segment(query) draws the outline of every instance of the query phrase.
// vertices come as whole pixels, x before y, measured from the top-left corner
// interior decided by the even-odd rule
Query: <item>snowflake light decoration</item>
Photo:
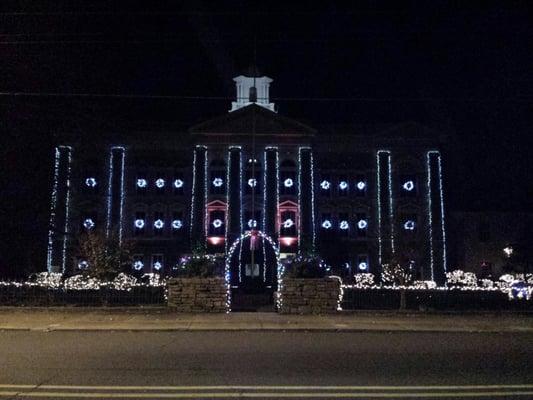
[[[339,226],[341,230],[345,230],[349,229],[349,225],[348,221],[344,220],[342,221],[341,221]]]
[[[165,180],[162,178],[158,178],[155,182],[156,187],[160,189],[164,188],[165,184]]]
[[[87,269],[89,264],[88,263],[86,260],[80,260],[78,263],[78,268],[84,270],[82,269]]]
[[[407,180],[409,181],[404,182],[402,186],[404,190],[408,191],[412,191],[413,190],[415,186],[413,181],[411,180]]]
[[[184,183],[184,181],[180,179],[175,179],[173,183],[174,187],[178,189],[183,187]]]
[[[158,229],[162,229],[164,226],[164,221],[160,219],[158,219],[154,221],[154,228]]]
[[[223,222],[219,219],[215,219],[212,223],[212,225],[216,228],[220,228],[223,224]]]
[[[368,263],[363,261],[358,263],[358,269],[362,271],[366,271],[368,268]]]
[[[320,187],[324,190],[329,190],[331,186],[331,184],[328,180],[324,180],[320,183]]]
[[[416,225],[414,221],[412,220],[408,220],[403,224],[403,228],[406,230],[414,231]]]
[[[364,219],[362,219],[357,222],[357,223],[358,228],[361,229],[366,229],[368,225],[368,222]]]
[[[93,228],[94,228],[95,224],[92,218],[86,218],[83,223],[84,228],[89,230]]]
[[[332,225],[331,221],[326,219],[326,220],[323,221],[321,226],[325,229],[331,229]]]
[[[97,185],[97,182],[95,178],[93,177],[87,177],[85,181],[86,186],[93,188]]]
[[[257,226],[257,220],[253,219],[249,219],[247,223],[248,227],[251,228],[256,228]]]
[[[348,182],[344,181],[341,181],[339,184],[339,188],[342,190],[344,190],[348,189]]]
[[[143,178],[138,178],[136,181],[136,186],[139,188],[146,188],[147,184],[147,180]]]
[[[140,260],[135,260],[133,264],[133,268],[138,271],[143,269],[144,265],[144,263]]]
[[[161,262],[157,261],[153,263],[153,268],[159,271],[160,270],[161,270],[163,266]]]
[[[143,219],[136,219],[134,222],[134,226],[139,229],[143,229],[145,225],[145,220]]]
[[[356,185],[357,189],[360,190],[364,190],[366,187],[366,182],[362,181],[358,181]]]
[[[181,229],[183,225],[182,221],[180,219],[176,219],[172,221],[172,228],[175,229]]]
[[[295,224],[293,220],[289,218],[290,219],[285,220],[282,225],[283,225],[283,228],[290,228],[295,225]]]
[[[222,178],[218,177],[217,177],[213,179],[212,183],[214,187],[221,187],[223,184],[224,183]]]
[[[248,179],[247,183],[251,188],[252,186],[252,188],[257,186],[257,180],[254,178],[250,178],[251,179]]]
[[[285,179],[283,183],[285,187],[289,188],[293,186],[294,184],[293,180],[290,178],[286,178],[288,179]]]

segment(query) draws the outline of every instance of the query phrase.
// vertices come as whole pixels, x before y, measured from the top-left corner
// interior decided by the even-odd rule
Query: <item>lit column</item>
[[[203,146],[196,146],[194,151],[193,160],[192,194],[191,197],[191,207],[190,230],[191,246],[193,250],[200,246],[205,246],[206,240],[205,224],[207,196],[207,147]]]
[[[393,195],[392,186],[392,169],[391,152],[388,150],[378,150],[376,160],[377,160],[376,171],[377,216],[378,240],[378,263],[380,268],[382,263],[387,263],[395,250],[394,227]]]
[[[229,246],[239,237],[243,230],[242,217],[242,151],[240,147],[236,146],[231,146],[228,151],[227,170],[227,210],[226,237],[226,253]]]
[[[446,250],[445,216],[442,171],[442,161],[440,151],[428,151],[426,160],[427,162],[427,199],[428,221],[428,230],[430,271],[431,279],[436,281],[439,284],[444,284],[447,267]]]
[[[279,162],[278,149],[274,147],[266,147],[264,154],[264,168],[263,201],[264,205],[263,216],[263,224],[262,229],[265,234],[275,239],[276,241],[276,226],[277,210],[279,202]]]
[[[122,220],[125,196],[124,184],[125,174],[125,148],[121,146],[114,146],[110,148],[108,167],[108,178],[107,207],[106,232],[108,237],[114,230],[117,233],[120,241],[122,240],[123,222]]]
[[[299,216],[299,248],[306,250],[314,250],[315,242],[315,227],[314,204],[314,185],[313,156],[311,148],[305,147],[299,148],[298,177],[298,194]]]
[[[55,150],[53,184],[51,196],[50,221],[49,222],[47,256],[47,268],[48,272],[64,272],[66,268],[67,258],[69,227],[69,223],[71,178],[72,148],[69,146],[58,146]]]

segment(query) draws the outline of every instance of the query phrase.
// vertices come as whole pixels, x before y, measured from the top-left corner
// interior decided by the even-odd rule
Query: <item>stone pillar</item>
[[[48,236],[47,259],[47,268],[49,272],[65,272],[68,256],[67,254],[69,235],[69,220],[71,189],[71,166],[73,149],[69,146],[58,146],[55,150],[53,183],[52,187],[50,217]]]
[[[299,248],[305,251],[309,251],[314,250],[315,244],[315,221],[314,198],[314,185],[313,156],[311,148],[299,148],[298,178],[298,194],[299,216]]]
[[[123,220],[123,213],[125,197],[125,190],[124,186],[125,178],[125,148],[121,146],[112,146],[109,154],[108,171],[107,208],[106,229],[106,233],[108,236],[112,234],[119,234],[119,240],[122,240]]]
[[[441,155],[439,151],[429,151],[427,154],[427,196],[428,230],[430,270],[425,275],[440,284],[444,284],[446,279],[445,275],[447,266],[446,249],[445,218]]]
[[[264,186],[263,184],[264,198],[263,222],[262,229],[265,234],[276,240],[276,222],[279,199],[279,162],[278,149],[273,147],[266,147],[264,155]]]
[[[242,232],[242,151],[240,147],[230,147],[228,151],[227,170],[227,205],[228,209],[226,231],[226,252],[233,242],[239,237]]]
[[[392,159],[390,150],[378,150],[377,155],[376,177],[377,211],[378,245],[378,263],[377,270],[371,272],[377,274],[381,274],[381,265],[389,261],[395,249],[394,232],[393,186],[392,181]]]
[[[192,189],[191,202],[190,234],[191,242],[191,246],[193,250],[199,246],[205,246],[206,242],[205,220],[206,214],[207,182],[207,147],[203,146],[198,146],[194,149],[193,164]]]

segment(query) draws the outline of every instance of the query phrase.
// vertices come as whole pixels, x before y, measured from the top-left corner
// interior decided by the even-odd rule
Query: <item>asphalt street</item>
[[[53,331],[49,332],[15,331],[0,331],[0,398],[218,398],[241,397],[278,398],[288,397],[311,398],[461,398],[533,398],[533,341],[530,333],[331,332],[273,331],[133,332]]]

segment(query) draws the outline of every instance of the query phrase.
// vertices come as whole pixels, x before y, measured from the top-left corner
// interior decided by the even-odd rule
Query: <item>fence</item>
[[[406,307],[410,310],[467,311],[471,310],[510,311],[533,311],[533,301],[519,300],[509,300],[508,295],[499,291],[441,290],[406,290]],[[343,310],[389,310],[398,309],[400,305],[400,291],[391,289],[367,289],[345,288],[342,304]]]
[[[166,305],[165,291],[165,287],[140,286],[133,287],[130,291],[107,288],[75,290],[57,289],[53,289],[36,286],[14,286],[0,286],[0,306],[63,306],[67,305],[84,306],[125,306],[148,305]]]

